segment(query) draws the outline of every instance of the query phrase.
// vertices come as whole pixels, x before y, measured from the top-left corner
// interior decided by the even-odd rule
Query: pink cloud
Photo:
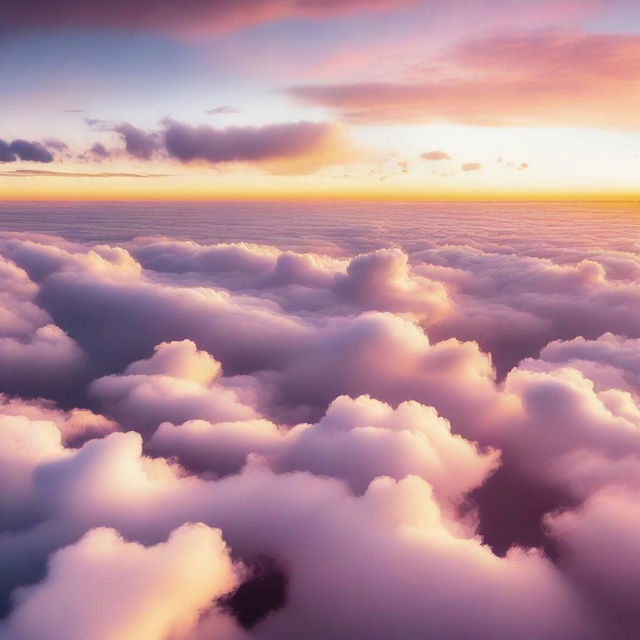
[[[426,161],[435,161],[450,160],[451,158],[449,154],[443,151],[439,150],[433,150],[421,154],[420,158]]]
[[[422,239],[400,218],[372,220],[366,209],[357,239],[337,221],[329,232],[348,246],[379,245],[384,223],[398,229],[402,246],[335,258],[252,244],[212,244],[143,238],[113,246],[74,243],[39,234],[1,234],[0,340],[37,349],[24,360],[20,396],[33,396],[45,376],[61,379],[66,351],[48,352],[39,342],[41,329],[79,344],[88,360],[87,385],[76,384],[77,402],[54,392],[65,410],[48,400],[0,396],[0,600],[7,614],[0,624],[2,640],[136,639],[235,640],[348,637],[355,640],[444,638],[597,640],[638,636],[640,397],[640,256],[634,244],[609,239],[616,219],[584,220],[584,235],[576,240],[574,220],[541,226],[538,208],[531,207],[529,224],[541,234],[522,232],[523,220],[499,215],[506,241],[497,241],[494,223],[463,208],[457,218],[472,246],[453,244],[450,213]],[[250,568],[262,564],[278,567],[280,581],[253,597]],[[237,628],[237,602],[271,601],[245,630]],[[9,390],[16,361],[0,357],[0,391]],[[307,221],[311,233],[324,234],[325,219]],[[99,403],[110,418],[81,408]],[[288,246],[296,226],[285,228]]]
[[[636,130],[640,125],[640,100],[634,86],[640,70],[640,37],[633,35],[598,35],[556,31],[505,34],[463,43],[440,58],[430,61],[421,78],[405,81],[298,86],[288,89],[289,94],[305,103],[326,106],[352,122],[451,122],[487,126],[592,126]]]
[[[10,0],[4,11],[3,23],[15,27],[68,27],[117,28],[140,30],[156,30],[174,33],[205,34],[240,28],[274,20],[301,17],[311,18],[338,15],[354,11],[387,9],[414,4],[416,0],[404,0],[400,2],[388,0],[241,0],[230,2],[223,0],[189,0],[177,3],[172,0],[153,0],[143,3],[132,3],[125,0],[106,2],[99,0],[72,0],[56,7],[46,0]]]

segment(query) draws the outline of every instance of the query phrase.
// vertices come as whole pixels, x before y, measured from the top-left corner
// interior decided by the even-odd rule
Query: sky
[[[0,14],[0,75],[4,81],[0,106],[0,198],[9,200],[50,199],[376,199],[636,199],[640,193],[640,6],[632,0],[282,0],[106,2],[102,0],[4,0]]]

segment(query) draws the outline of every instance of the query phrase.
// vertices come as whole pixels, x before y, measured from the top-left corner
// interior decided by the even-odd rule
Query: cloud
[[[431,408],[412,402],[401,403],[395,410],[390,406],[364,395],[355,399],[343,395],[333,401],[322,418],[315,425],[301,424],[290,430],[263,419],[210,422],[195,420],[178,425],[162,423],[149,443],[149,450],[162,455],[174,454],[188,469],[212,472],[221,475],[239,471],[253,453],[263,455],[272,467],[280,471],[299,470],[346,480],[355,493],[363,494],[373,480],[380,476],[389,476],[399,480],[409,475],[416,475],[428,481],[444,504],[454,504],[463,496],[481,483],[497,465],[498,454],[492,451],[480,454],[471,443],[452,435],[450,425]]]
[[[184,635],[196,626],[199,616],[210,607],[214,599],[232,590],[239,579],[219,531],[200,525],[183,525],[173,532],[165,543],[147,547],[123,540],[115,530],[105,528],[93,529],[75,544],[57,551],[50,560],[47,576],[44,581],[22,593],[19,603],[8,622],[4,637],[8,640],[27,637],[35,639],[72,640],[89,637],[107,640],[131,640],[142,637],[152,640],[160,640],[174,634]],[[175,599],[176,588],[182,595]]]
[[[69,153],[69,149],[68,145],[64,142],[60,140],[53,138],[49,138],[44,141],[44,146],[48,148],[52,149],[57,152],[67,154]]]
[[[565,568],[581,585],[587,593],[592,593],[605,604],[605,611],[610,624],[621,637],[630,637],[636,632],[640,620],[633,596],[637,588],[640,575],[640,565],[638,561],[638,510],[640,506],[636,493],[618,489],[597,493],[578,509],[549,515],[547,524],[561,550]],[[606,553],[604,549],[609,549],[612,553]]]
[[[0,574],[1,638],[167,638],[236,640],[306,638],[440,638],[597,640],[636,637],[640,622],[636,610],[640,441],[640,333],[638,329],[640,257],[632,241],[612,239],[611,222],[587,222],[580,238],[564,218],[540,236],[527,230],[539,225],[540,211],[532,206],[526,220],[505,220],[501,242],[486,215],[459,214],[475,231],[468,244],[454,244],[450,215],[427,220],[429,233],[417,234],[390,215],[364,227],[357,236],[311,218],[296,251],[248,243],[203,244],[166,238],[140,238],[110,245],[75,242],[40,233],[0,233]],[[337,257],[301,249],[327,246],[326,233],[344,250]],[[386,224],[397,246],[358,252],[358,247],[378,247]]]
[[[55,171],[31,170],[16,170],[0,172],[0,176],[5,177],[61,177],[84,178],[143,178],[166,177],[171,177],[167,174],[147,173],[113,172],[99,172],[95,173],[83,172]]]
[[[113,130],[117,133],[121,135],[124,140],[127,153],[136,158],[142,160],[149,160],[152,156],[160,147],[160,141],[157,133],[144,131],[128,123],[124,123],[114,127]]]
[[[109,159],[111,156],[110,152],[105,148],[105,146],[100,143],[94,143],[90,149],[89,148],[88,154],[95,159],[102,160]]]
[[[0,162],[13,162],[17,159],[15,154],[11,148],[11,145],[4,140],[0,139]]]
[[[257,418],[255,410],[242,402],[241,394],[236,393],[231,382],[231,386],[215,383],[221,372],[220,364],[205,352],[197,351],[195,344],[189,341],[162,343],[156,347],[151,358],[130,364],[122,375],[113,375],[96,379],[91,386],[91,396],[98,398],[109,415],[117,418],[120,423],[144,433],[152,433],[162,421],[182,422],[197,418],[221,422]]]
[[[162,159],[171,159],[186,163],[205,163],[213,165],[240,162],[257,164],[272,173],[291,174],[312,172],[322,166],[353,161],[358,155],[342,126],[331,122],[302,122],[219,128],[204,125],[196,125],[165,119],[157,130],[145,130],[128,123],[116,124],[100,120],[87,120],[88,125],[100,131],[115,132],[122,140],[126,154],[138,160],[147,161]],[[101,162],[112,157],[115,152],[108,150],[100,143],[96,143],[89,151],[81,155],[80,159]]]
[[[225,105],[217,107],[206,110],[207,115],[230,114],[238,114],[243,112],[239,108],[229,105]]]
[[[392,122],[449,122],[480,126],[581,126],[616,129],[637,130],[640,126],[638,97],[631,89],[640,69],[640,37],[623,34],[591,34],[572,31],[551,31],[506,33],[464,42],[446,53],[441,59],[430,60],[425,65],[426,71],[423,81],[372,82],[362,81],[349,84],[294,86],[287,93],[307,104],[329,107],[349,121],[361,123]],[[432,72],[435,64],[440,69],[436,77]]]
[[[0,315],[0,386],[4,392],[21,394],[29,397],[59,393],[80,382],[85,363],[85,354],[77,343],[52,322],[50,316],[36,304],[37,287],[24,271],[8,260],[1,259],[0,269],[4,282],[0,297],[2,308]]]
[[[91,530],[95,521],[106,522],[146,545],[124,543],[112,532],[99,534],[102,561],[93,563],[95,531],[53,557],[48,576],[24,594],[5,627],[9,633],[44,628],[65,630],[80,603],[86,603],[82,630],[103,629],[122,637],[133,619],[151,634],[156,618],[188,628],[198,611],[230,583],[217,577],[227,567],[219,539],[209,527],[219,528],[228,546],[242,557],[264,554],[277,557],[286,569],[289,584],[284,607],[269,614],[259,627],[260,638],[297,638],[303,629],[317,638],[343,633],[353,637],[385,637],[400,624],[405,638],[417,638],[441,630],[464,637],[481,628],[483,639],[510,638],[515,630],[521,637],[596,638],[599,622],[557,568],[538,553],[515,550],[503,559],[495,556],[439,506],[427,483],[411,476],[399,482],[381,478],[372,483],[362,497],[353,496],[340,482],[308,474],[274,474],[256,465],[218,482],[179,477],[160,461],[143,460],[133,435],[115,434],[89,444],[71,458],[42,469],[38,488],[66,517],[65,526]],[[83,584],[92,575],[91,585],[75,598],[55,598],[56,607],[41,609],[51,598]],[[182,527],[163,545],[147,547],[163,540],[168,533],[199,512],[204,525]],[[227,621],[206,616],[199,626],[208,623],[218,631]],[[174,598],[177,584],[189,591],[189,598]],[[328,615],[341,603],[344,611],[340,617]],[[100,588],[124,581],[123,589]],[[78,566],[81,574],[69,573],[70,567]],[[432,595],[425,602],[423,589]],[[105,609],[113,615],[104,620]],[[372,579],[384,574],[385,581]],[[462,608],[466,616],[455,615]]]
[[[436,161],[449,160],[452,158],[446,152],[439,150],[431,150],[420,155],[420,158],[426,161]]]
[[[53,162],[54,156],[42,144],[21,139],[16,139],[9,143],[5,142],[4,140],[0,140],[0,162],[14,162],[18,160],[33,162],[46,163]]]
[[[315,426],[297,428],[289,432],[287,445],[276,456],[276,467],[310,471],[318,475],[335,476],[346,480],[355,492],[362,493],[376,477],[387,476],[398,480],[411,475],[422,477],[446,505],[446,500],[456,500],[480,484],[498,464],[495,452],[480,454],[468,441],[452,435],[449,423],[438,416],[433,409],[414,402],[403,402],[395,408],[365,396],[354,399],[343,395],[333,401],[325,414]]]
[[[27,4],[16,0],[11,0],[5,10],[4,25],[13,28],[37,28],[41,26],[67,28],[88,27],[102,29],[119,28],[131,30],[156,31],[181,34],[197,34],[202,35],[246,27],[265,22],[295,18],[316,18],[353,12],[395,8],[398,4],[389,0],[346,0],[339,2],[332,0],[242,0],[230,4],[222,0],[207,1],[191,0],[185,5],[178,8],[169,0],[153,0],[144,7],[132,5],[124,0],[118,0],[108,5],[98,1],[85,2],[73,0],[54,12],[46,0],[29,0]],[[415,0],[403,0],[402,5],[412,5]]]
[[[266,125],[259,127],[230,127],[223,129],[217,129],[206,125],[194,126],[170,121],[163,135],[168,155],[183,162],[204,161],[213,164],[228,162],[271,162],[274,170],[278,171],[277,164],[302,159],[304,170],[311,166],[335,163],[342,159],[347,146],[340,128],[336,124],[304,122]]]
[[[464,172],[471,172],[480,170],[482,168],[482,164],[477,162],[466,162],[468,163],[463,163],[461,166],[461,170]]]

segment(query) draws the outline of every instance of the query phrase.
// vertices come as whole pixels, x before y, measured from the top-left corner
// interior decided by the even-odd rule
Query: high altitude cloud
[[[394,8],[399,3],[389,0],[296,0],[242,0],[230,3],[225,0],[190,0],[177,4],[171,0],[153,0],[142,5],[123,0],[107,3],[97,0],[73,0],[55,8],[46,0],[10,0],[4,8],[3,24],[15,28],[35,28],[43,26],[107,28],[121,28],[139,30],[157,30],[174,33],[208,34],[248,26],[274,20],[301,17],[318,17],[345,13],[350,11]],[[413,4],[414,0],[403,0],[401,4]]]
[[[509,33],[463,42],[440,59],[429,61],[423,80],[367,81],[339,84],[294,86],[287,93],[309,104],[327,106],[353,122],[450,122],[484,126],[588,126],[635,130],[640,129],[640,100],[635,89],[635,80],[640,72],[640,39],[637,35],[617,34],[589,34],[571,31]],[[434,61],[439,65],[437,77],[431,72]]]

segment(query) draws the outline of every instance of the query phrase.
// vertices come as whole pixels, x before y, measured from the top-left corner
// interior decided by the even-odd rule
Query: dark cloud
[[[151,159],[152,155],[161,148],[161,142],[158,133],[145,131],[127,123],[113,126],[113,131],[121,135],[125,143],[127,153],[136,158],[143,160],[147,160]]]
[[[87,124],[100,131],[111,131],[119,135],[124,143],[126,153],[139,160],[147,161],[157,157],[175,158],[183,162],[194,162],[201,161],[213,164],[236,162],[248,162],[259,163],[274,173],[307,173],[325,165],[349,161],[355,154],[342,127],[335,123],[300,122],[252,126],[217,128],[206,125],[193,125],[166,119],[158,130],[144,130],[129,123],[116,124],[100,120],[87,120]],[[100,143],[96,143],[81,159],[104,160],[113,154]]]
[[[239,108],[232,106],[228,105],[225,105],[206,110],[206,113],[210,115],[225,114],[238,114],[243,112]]]
[[[31,142],[20,139],[16,139],[11,144],[11,149],[20,160],[43,163],[48,163],[53,161],[54,157],[42,144],[35,142]]]
[[[96,160],[105,160],[111,157],[110,153],[102,143],[96,143],[89,149],[88,154]]]
[[[303,17],[312,18],[347,13],[351,11],[395,8],[400,3],[390,0],[280,0],[240,0],[230,3],[225,0],[188,0],[177,5],[171,0],[152,0],[142,4],[119,0],[106,3],[99,0],[69,0],[55,7],[47,0],[7,0],[3,6],[3,25],[10,28],[67,27],[88,27],[102,29],[158,30],[171,33],[206,34],[244,27],[269,21]],[[411,4],[416,0],[401,0],[401,5]]]
[[[13,162],[17,159],[16,155],[12,149],[10,144],[0,138],[0,162]]]
[[[0,139],[0,162],[13,162],[17,160],[44,163],[49,163],[54,160],[54,156],[43,144],[20,139],[16,139],[9,143]],[[54,148],[56,146],[48,145]]]
[[[336,123],[301,122],[239,127],[216,128],[205,125],[194,125],[166,120],[159,130],[145,130],[128,123],[117,124],[101,120],[86,119],[87,124],[98,131],[115,133],[121,138],[126,153],[137,160],[146,161],[166,157],[178,159],[182,162],[201,161],[213,164],[233,162],[248,162],[259,163],[274,173],[304,173],[314,171],[320,166],[348,161],[355,155],[342,128]],[[73,156],[67,144],[57,139],[49,139],[42,144],[15,139],[11,144],[0,139],[0,162],[14,162],[18,160],[47,163],[55,159],[49,148],[55,151],[61,156],[87,162],[102,162],[111,159],[115,152],[97,141],[86,152]],[[150,177],[151,174],[112,172],[92,173],[76,172],[39,172],[38,175],[59,175],[85,177]],[[8,176],[20,176],[31,175],[24,170],[4,173]]]
[[[263,161],[285,157],[298,156],[313,152],[327,142],[334,130],[332,124],[304,122],[266,125],[259,127],[230,127],[223,129],[218,129],[204,125],[194,126],[176,122],[169,122],[164,133],[166,148],[169,155],[182,161],[203,160],[212,163],[240,161]]]

